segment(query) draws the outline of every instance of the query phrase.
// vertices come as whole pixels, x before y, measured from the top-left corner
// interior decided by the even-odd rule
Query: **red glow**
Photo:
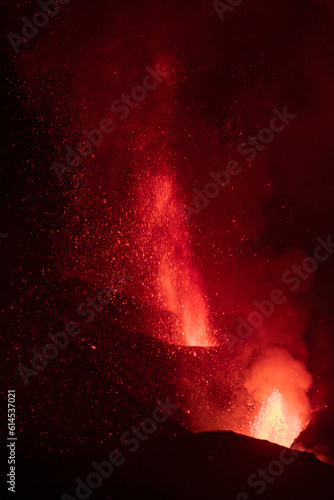
[[[312,383],[312,377],[301,360],[295,359],[288,350],[277,347],[265,350],[254,363],[247,375],[245,386],[251,398],[257,409],[256,417],[252,419],[248,435],[260,439],[265,439],[289,448],[300,433],[308,423],[311,411],[307,393]]]
[[[183,345],[196,346],[208,346],[213,345],[208,317],[208,312],[199,272],[195,266],[192,254],[188,229],[184,220],[176,194],[176,190],[173,177],[167,173],[161,173],[150,179],[149,185],[141,186],[139,190],[145,194],[144,211],[142,215],[140,237],[142,241],[143,248],[150,247],[150,265],[155,262],[157,267],[155,283],[156,292],[164,308],[176,314],[179,319],[180,329],[179,343]],[[168,172],[166,164],[160,164],[160,169]]]
[[[298,414],[298,408],[295,413],[288,410],[283,397],[282,394],[275,389],[266,402],[264,402],[256,420],[253,425],[252,432],[252,436],[259,439],[264,439],[283,446],[290,447],[294,441],[303,429],[303,424]]]

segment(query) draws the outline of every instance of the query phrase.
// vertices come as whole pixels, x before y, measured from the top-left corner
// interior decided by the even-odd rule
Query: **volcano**
[[[264,0],[138,2],[134,0],[26,1],[1,6],[4,102],[3,158],[1,170],[0,251],[2,265],[0,326],[3,339],[1,388],[8,410],[1,420],[6,434],[6,497],[75,500],[94,498],[152,498],[252,500],[256,498],[319,499],[333,496],[334,334],[333,146],[334,106],[332,97],[334,5],[328,0],[285,0],[270,3]]]
[[[75,498],[88,497],[93,490],[96,498],[154,498],[201,499],[205,496],[250,499],[265,491],[263,498],[276,499],[288,494],[297,499],[320,498],[333,492],[334,483],[332,466],[318,460],[311,454],[281,447],[264,440],[248,437],[223,429],[230,424],[223,421],[224,409],[233,412],[233,389],[227,362],[222,362],[222,351],[218,348],[180,346],[155,339],[156,328],[162,321],[167,331],[174,318],[159,309],[151,309],[124,295],[115,294],[112,301],[90,325],[81,324],[81,332],[44,369],[25,386],[17,369],[17,363],[29,359],[29,351],[34,347],[38,353],[43,343],[48,342],[47,331],[56,331],[60,324],[71,318],[83,294],[95,295],[97,288],[75,279],[59,278],[35,288],[1,314],[1,327],[6,334],[8,373],[16,378],[17,389],[16,393],[20,423],[19,437],[23,460],[19,468],[23,481],[18,493],[26,498]],[[149,419],[158,395],[161,402],[170,402],[173,409],[166,420],[157,425],[154,433],[142,433],[146,439],[137,439],[139,448],[131,451],[130,441],[120,437]],[[97,489],[87,479],[97,465],[103,464],[113,449],[123,454],[124,462],[108,477],[105,464],[103,480]],[[211,402],[201,387],[209,386],[214,398]],[[203,425],[216,431],[199,431]],[[42,386],[43,400],[35,388]],[[299,450],[304,440],[302,433],[299,439]],[[217,373],[225,374],[227,378],[217,377]],[[199,407],[204,415],[198,419]],[[38,481],[33,475],[38,469]],[[275,396],[275,405],[281,400]],[[203,409],[203,399],[208,406]]]

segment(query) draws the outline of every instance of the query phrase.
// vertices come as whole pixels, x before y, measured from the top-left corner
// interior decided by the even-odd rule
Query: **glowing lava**
[[[290,447],[302,430],[303,426],[302,422],[298,415],[294,415],[288,411],[281,393],[275,389],[266,402],[262,404],[262,407],[252,429],[252,436],[259,439],[264,439],[283,446]]]
[[[157,291],[165,307],[176,314],[180,320],[182,338],[179,342],[192,346],[208,346],[212,345],[209,335],[209,325],[207,309],[201,286],[200,276],[193,261],[187,229],[182,217],[171,178],[166,176],[157,177],[154,187],[154,230],[160,237],[155,248],[159,257],[159,268],[157,280]]]
[[[180,202],[177,197],[175,182],[166,163],[157,163],[157,170],[161,172],[150,177],[148,182],[141,182],[139,189],[140,196],[138,204],[141,208],[141,220],[138,225],[140,229],[137,238],[142,254],[143,261],[147,263],[150,269],[156,268],[154,283],[155,294],[159,299],[163,308],[175,313],[180,322],[178,343],[183,345],[208,347],[215,344],[211,337],[207,306],[200,274],[194,262],[191,239],[180,208]]]

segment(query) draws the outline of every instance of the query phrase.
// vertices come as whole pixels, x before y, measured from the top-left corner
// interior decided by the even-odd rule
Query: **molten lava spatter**
[[[149,183],[145,183],[138,188],[142,194],[140,198],[143,208],[138,237],[140,241],[143,257],[151,267],[156,267],[156,273],[154,281],[155,290],[163,307],[177,315],[180,325],[180,335],[177,341],[183,345],[208,347],[214,344],[210,331],[208,312],[199,272],[196,267],[191,250],[191,244],[188,229],[180,209],[180,204],[176,194],[176,189],[172,175],[168,173],[168,166],[164,164],[159,173],[150,179]]]
[[[282,394],[275,390],[274,390],[266,402],[264,402],[257,418],[253,425],[252,432],[253,437],[260,439],[264,439],[283,446],[290,447],[302,430],[303,426],[298,414],[293,414],[287,410]]]

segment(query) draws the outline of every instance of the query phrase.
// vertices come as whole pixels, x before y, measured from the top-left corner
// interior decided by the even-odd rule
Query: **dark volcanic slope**
[[[120,449],[126,460],[92,495],[92,499],[218,499],[245,500],[257,498],[261,485],[253,476],[254,486],[247,484],[249,476],[256,473],[259,467],[267,469],[273,460],[279,460],[282,448],[264,441],[259,441],[229,432],[217,432],[194,434],[185,428],[190,404],[189,394],[180,389],[179,382],[182,377],[193,378],[197,372],[214,385],[210,372],[225,372],[221,352],[168,345],[154,337],[154,327],[163,321],[167,330],[172,319],[170,315],[153,310],[120,295],[88,325],[75,312],[77,303],[88,294],[95,296],[96,290],[81,282],[60,279],[32,290],[0,315],[0,323],[6,344],[1,354],[7,361],[7,370],[2,380],[2,393],[13,387],[16,391],[18,449],[17,498],[27,500],[59,499],[65,492],[75,498],[76,478],[84,480],[92,471],[91,463],[107,460],[112,449]],[[310,454],[300,453],[290,464],[274,465],[269,481],[279,472],[277,478],[266,486],[261,499],[314,500],[333,497],[333,467],[320,462]],[[39,374],[29,377],[29,385],[25,386],[17,371],[18,362],[29,366],[32,348],[40,352],[49,341],[48,334],[63,331],[67,321],[78,321],[82,330]],[[120,436],[152,415],[158,397],[179,405],[179,409],[157,428],[133,453],[120,442]],[[230,396],[227,389],[223,394],[217,392],[221,406]],[[195,407],[200,394],[193,390],[191,406]],[[291,452],[287,451],[282,460],[291,461]],[[142,332],[144,322],[149,326]],[[6,428],[5,417],[1,424]]]
[[[127,475],[126,464],[123,470],[124,485],[131,483],[129,490],[138,493],[133,498],[158,498],[162,500],[209,500],[253,500],[259,497],[264,500],[317,500],[334,497],[334,467],[321,462],[311,454],[301,453],[295,459],[289,449],[283,455],[283,461],[292,462],[283,466],[283,470],[279,475],[280,466],[272,465],[274,461],[279,461],[283,448],[274,444],[238,435],[232,432],[210,432],[179,437],[155,439],[150,445],[141,448],[133,458],[133,469],[131,474]],[[259,468],[266,469],[270,483],[263,479],[261,484],[258,474]],[[114,497],[125,499],[132,498],[127,492]],[[255,486],[248,485],[247,481],[252,474],[251,480]],[[269,472],[273,468],[276,478]]]

